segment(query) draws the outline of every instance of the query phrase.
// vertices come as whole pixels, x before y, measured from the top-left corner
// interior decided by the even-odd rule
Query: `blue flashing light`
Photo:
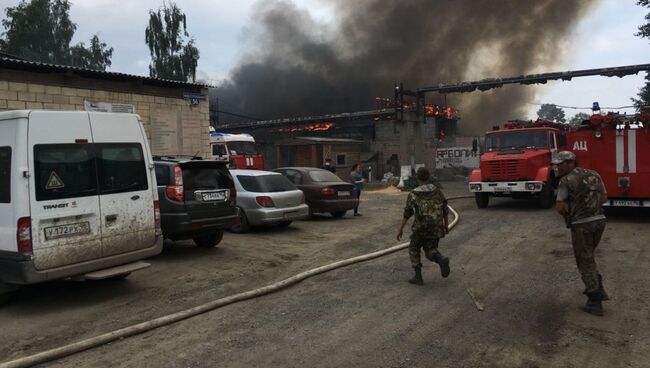
[[[593,102],[592,106],[592,110],[595,111],[600,111],[600,107],[598,102]]]

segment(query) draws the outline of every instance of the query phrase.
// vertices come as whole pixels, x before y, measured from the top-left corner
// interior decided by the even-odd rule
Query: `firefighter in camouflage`
[[[409,219],[414,216],[409,251],[410,260],[415,272],[414,277],[407,281],[416,285],[424,285],[421,272],[422,265],[420,261],[422,248],[427,259],[439,264],[442,277],[448,277],[450,271],[448,258],[443,256],[438,250],[439,239],[445,236],[448,230],[448,214],[447,201],[440,188],[430,182],[430,174],[426,168],[422,167],[417,170],[416,176],[419,186],[409,193],[403,215],[403,219],[398,230],[397,241],[401,240],[404,228]]]
[[[565,217],[565,222],[571,230],[572,244],[578,269],[585,286],[584,294],[588,297],[586,304],[581,309],[589,313],[599,316],[603,316],[602,301],[610,299],[603,287],[602,277],[599,272],[594,257],[595,250],[599,243],[604,230],[606,221],[602,206],[607,200],[607,194],[602,179],[598,173],[592,170],[577,167],[576,155],[569,151],[561,151],[553,162],[557,167],[560,179],[558,189],[556,208],[559,213]]]

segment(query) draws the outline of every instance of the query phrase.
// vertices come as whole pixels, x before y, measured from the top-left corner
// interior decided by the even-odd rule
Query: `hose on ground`
[[[314,276],[353,264],[374,259],[406,248],[410,242],[405,242],[386,249],[339,261],[303,272],[288,278],[260,288],[211,301],[195,307],[119,329],[100,335],[24,357],[1,363],[0,368],[11,368],[28,367],[57,359],[128,337],[139,334],[205,313],[224,306],[275,292]],[[459,214],[449,205],[450,212],[454,215],[454,219],[449,225],[450,230],[459,222]],[[457,196],[448,198],[449,200],[469,198],[474,196]]]

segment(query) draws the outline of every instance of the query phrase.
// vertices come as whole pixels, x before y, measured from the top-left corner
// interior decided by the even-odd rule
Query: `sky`
[[[634,36],[639,25],[645,23],[644,17],[648,10],[636,5],[636,0],[593,0],[599,3],[577,26],[570,49],[553,70],[537,70],[533,72],[548,72],[650,63],[650,41]],[[176,0],[176,4],[186,13],[188,30],[201,53],[197,76],[201,80],[217,86],[228,76],[230,71],[252,45],[254,24],[253,9],[258,0]],[[78,25],[73,42],[87,42],[96,32],[102,40],[114,48],[111,71],[148,76],[149,52],[144,41],[144,33],[148,20],[148,10],[160,8],[162,0],[117,1],[113,0],[73,0],[70,14],[72,21]],[[643,83],[643,74],[622,78],[588,77],[575,79],[571,82],[551,82],[545,86],[535,86],[535,99],[529,102],[529,118],[533,118],[541,103],[578,107],[590,107],[593,101],[599,101],[602,107],[618,107],[631,105],[630,97],[634,97]],[[293,0],[299,7],[308,10],[316,20],[324,24],[333,23],[333,11],[323,0]],[[17,5],[19,0],[0,0],[0,8]],[[565,108],[568,118],[576,113],[590,111]],[[458,81],[432,81],[428,85]],[[617,109],[622,112],[632,112],[634,109]],[[480,79],[498,76],[487,75]]]

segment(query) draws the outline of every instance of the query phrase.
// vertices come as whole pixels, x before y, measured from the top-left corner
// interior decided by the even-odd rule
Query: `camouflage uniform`
[[[433,184],[427,184],[415,188],[408,196],[403,216],[406,220],[415,214],[415,218],[411,228],[412,230],[411,240],[409,246],[409,255],[413,267],[421,267],[421,262],[420,249],[424,249],[425,255],[428,260],[438,262],[442,257],[438,250],[439,239],[445,236],[446,230],[443,219],[444,211],[446,211],[447,201],[441,190]]]
[[[579,167],[577,167],[560,179],[558,191],[558,200],[564,200],[568,205],[567,223],[571,226],[572,244],[577,265],[585,286],[585,294],[595,300],[601,300],[606,297],[602,284],[602,279],[594,259],[594,252],[599,243],[605,227],[605,218],[600,197],[605,191],[602,179],[597,172]]]

